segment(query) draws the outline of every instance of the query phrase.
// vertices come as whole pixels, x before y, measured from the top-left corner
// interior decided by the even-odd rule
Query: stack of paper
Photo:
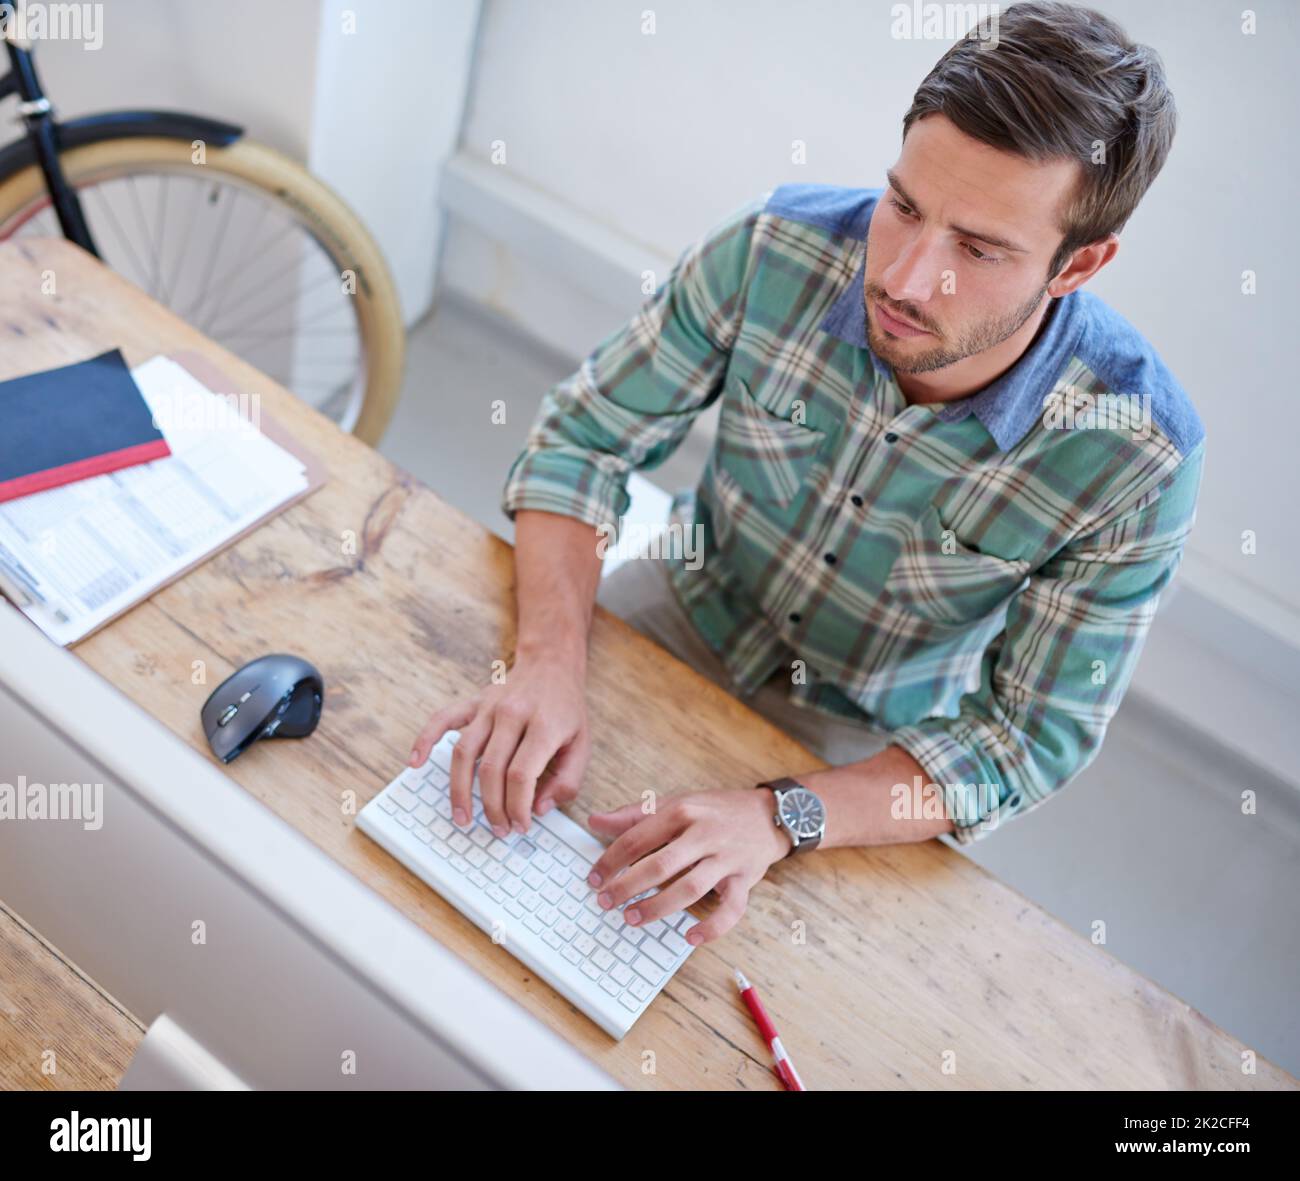
[[[22,610],[57,643],[70,644],[145,596],[308,487],[304,465],[233,412],[229,399],[214,394],[178,363],[160,355],[131,371],[172,452],[171,456],[0,504],[0,575],[23,594]]]

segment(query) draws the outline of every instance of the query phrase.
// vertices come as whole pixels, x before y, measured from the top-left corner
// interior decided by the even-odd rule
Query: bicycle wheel
[[[394,410],[401,380],[405,335],[395,288],[380,251],[360,221],[332,191],[282,154],[247,140],[197,153],[189,141],[145,137],[110,139],[65,151],[61,157],[68,181],[76,190],[103,261],[222,345],[265,372],[370,445],[378,444]],[[0,183],[0,240],[29,235],[61,236],[41,172],[32,165]]]

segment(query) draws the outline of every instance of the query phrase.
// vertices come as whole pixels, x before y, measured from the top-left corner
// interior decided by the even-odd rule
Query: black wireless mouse
[[[309,662],[289,654],[271,654],[252,661],[234,673],[211,694],[200,712],[203,728],[213,753],[224,763],[230,763],[258,739],[276,737],[305,737],[315,729],[320,717],[323,698],[323,677]]]

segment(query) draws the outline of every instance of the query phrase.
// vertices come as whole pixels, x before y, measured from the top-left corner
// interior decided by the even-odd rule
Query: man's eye
[[[970,244],[965,244],[968,250],[975,259],[992,263],[1000,262],[1001,260],[992,256],[983,253]]]
[[[894,207],[903,217],[914,217],[914,211],[909,207],[902,204],[895,198],[891,197],[891,203]]]

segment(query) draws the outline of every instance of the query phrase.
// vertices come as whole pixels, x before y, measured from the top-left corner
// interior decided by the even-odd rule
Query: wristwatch
[[[806,852],[816,848],[824,836],[826,824],[826,811],[822,800],[814,792],[791,778],[785,777],[758,784],[757,788],[769,788],[775,793],[776,809],[773,819],[776,826],[784,829],[792,843],[791,852]]]

